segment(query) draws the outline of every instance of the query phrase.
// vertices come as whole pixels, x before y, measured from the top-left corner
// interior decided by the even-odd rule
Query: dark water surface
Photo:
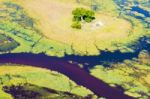
[[[123,95],[124,91],[117,88],[110,87],[110,86],[102,81],[92,76],[84,70],[78,67],[77,65],[68,63],[68,62],[63,60],[59,58],[47,56],[43,54],[39,54],[23,53],[17,54],[6,54],[0,55],[0,63],[14,63],[19,64],[30,65],[38,67],[46,68],[52,70],[54,70],[66,75],[67,76],[72,80],[76,82],[76,83],[85,87],[89,89],[94,92],[97,96],[102,96],[107,98],[108,99],[134,99],[124,94]]]

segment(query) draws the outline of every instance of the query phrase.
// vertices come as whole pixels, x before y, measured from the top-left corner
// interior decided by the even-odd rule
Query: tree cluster
[[[73,21],[72,28],[82,29],[81,28],[81,22],[84,21],[89,23],[90,22],[95,19],[95,13],[93,11],[82,8],[76,8],[76,9],[72,11],[73,17]]]

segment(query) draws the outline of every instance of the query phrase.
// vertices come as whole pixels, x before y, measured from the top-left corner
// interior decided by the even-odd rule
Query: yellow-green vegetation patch
[[[93,69],[91,70],[91,74],[96,77],[104,81],[112,86],[120,86],[125,90],[125,94],[132,95],[130,96],[136,97],[142,99],[150,99],[148,98],[150,95],[150,66],[147,65],[142,63],[142,64],[135,61],[131,61],[127,60],[123,63],[115,64],[111,67],[106,68],[102,66],[97,66]],[[145,60],[144,62],[146,62]]]
[[[127,47],[128,44],[136,40],[141,36],[146,33],[144,27],[141,22],[136,19],[132,17],[125,16],[125,18],[119,17],[121,18],[118,17],[117,10],[117,6],[114,2],[113,0],[105,1],[100,1],[96,0],[97,4],[101,7],[99,12],[95,12],[96,15],[95,20],[89,23],[82,23],[82,29],[80,30],[73,29],[69,26],[72,24],[72,11],[76,8],[80,7],[88,9],[90,9],[89,5],[91,4],[90,0],[84,0],[79,2],[81,3],[76,3],[68,0],[68,4],[67,2],[66,4],[67,0],[62,1],[58,0],[52,1],[54,0],[43,0],[42,2],[39,0],[32,0],[30,1],[26,1],[22,3],[22,5],[26,11],[30,13],[31,16],[38,20],[38,24],[37,25],[44,35],[50,39],[55,40],[57,41],[71,46],[74,52],[71,52],[75,54],[86,55],[97,55],[99,54],[99,50],[103,50],[107,49],[111,51],[113,51],[117,49],[119,49],[123,51],[131,51]],[[34,14],[31,12],[35,12]]]
[[[79,86],[72,81],[70,79],[63,75],[54,71],[47,70],[45,69],[37,68],[29,66],[23,66],[8,64],[6,65],[1,65],[0,68],[0,98],[3,97],[5,97],[5,98],[2,99],[7,99],[6,97],[10,97],[8,94],[3,92],[2,89],[3,86],[9,86],[16,85],[16,86],[20,84],[26,84],[26,83],[41,87],[48,88],[58,91],[67,92],[83,97],[84,97],[90,94],[94,94],[91,91],[81,86]]]

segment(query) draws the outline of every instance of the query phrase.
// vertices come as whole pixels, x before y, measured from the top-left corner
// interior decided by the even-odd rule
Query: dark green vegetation
[[[51,89],[41,87],[34,85],[32,85],[27,83],[25,84],[16,85],[8,86],[4,86],[3,89],[6,93],[8,93],[12,95],[14,99],[83,99],[83,97],[72,94],[68,92],[63,92]],[[89,98],[91,97],[89,96],[88,96]]]
[[[94,12],[83,8],[76,8],[76,9],[72,11],[72,13],[74,17],[73,16],[73,21],[83,21],[83,20],[87,22],[90,22],[95,19]]]
[[[1,34],[0,35],[0,52],[6,52],[11,50],[17,47],[18,46],[20,45],[16,42],[16,41],[11,38],[6,36],[7,35]]]
[[[35,98],[36,99],[41,96],[40,93],[39,93],[34,90],[31,89],[35,87],[38,91],[38,87],[32,85],[32,86],[28,84],[23,84],[25,85],[20,85],[16,86],[12,85],[13,86],[4,86],[3,89],[5,92],[11,94],[13,97],[15,99],[21,98],[22,99],[22,98],[26,99],[30,98],[31,99]],[[32,87],[29,89],[27,88]]]
[[[85,9],[86,8],[76,8],[76,9],[72,11],[73,17],[73,21],[72,28],[82,29],[81,28],[81,22],[83,22],[84,21],[89,23],[90,22],[95,19],[95,13],[93,11]]]

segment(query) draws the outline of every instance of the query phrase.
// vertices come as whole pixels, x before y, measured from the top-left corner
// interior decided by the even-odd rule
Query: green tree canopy
[[[79,21],[83,20],[87,22],[90,22],[95,19],[95,13],[93,11],[82,8],[76,8],[76,9],[72,11],[73,16],[74,14],[73,20],[75,21]]]
[[[72,11],[73,17],[73,21],[72,28],[74,28],[81,29],[81,25],[80,21],[84,21],[89,23],[90,22],[95,19],[95,13],[93,11],[85,9],[86,8],[76,8],[76,9]]]

